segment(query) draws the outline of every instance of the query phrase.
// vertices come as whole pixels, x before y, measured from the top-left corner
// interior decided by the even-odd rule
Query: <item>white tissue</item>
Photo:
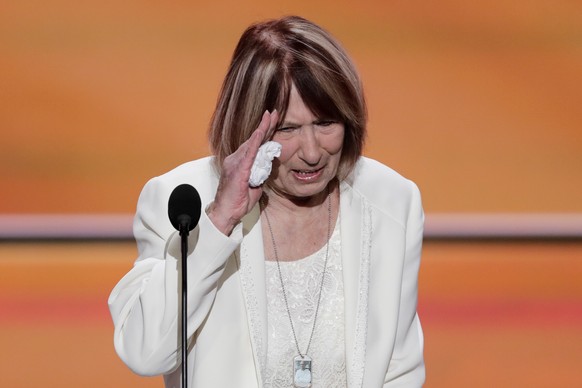
[[[270,141],[262,145],[259,149],[256,157],[254,161],[249,179],[249,185],[252,187],[257,187],[263,184],[269,176],[272,170],[272,160],[276,157],[280,157],[282,146],[278,142]]]

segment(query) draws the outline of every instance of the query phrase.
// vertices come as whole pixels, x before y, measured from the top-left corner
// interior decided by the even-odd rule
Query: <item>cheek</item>
[[[331,155],[341,154],[343,147],[344,136],[344,132],[342,130],[341,134],[336,135],[338,136],[333,136],[327,139],[326,145],[325,147],[328,153]]]
[[[287,141],[277,141],[282,145],[281,154],[277,159],[278,159],[280,164],[284,164],[293,156],[295,152],[295,148],[293,144],[293,142]]]
[[[341,153],[343,149],[343,139],[342,139],[338,142],[336,142],[331,145],[328,149],[329,154],[334,156],[340,154],[342,154]]]

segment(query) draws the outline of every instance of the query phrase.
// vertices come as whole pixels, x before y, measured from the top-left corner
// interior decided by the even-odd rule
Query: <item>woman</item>
[[[423,336],[416,312],[417,282],[424,219],[417,187],[384,165],[361,156],[366,127],[366,109],[359,76],[345,51],[325,30],[300,17],[287,17],[250,26],[243,34],[235,50],[211,123],[210,140],[214,156],[190,162],[148,182],[140,197],[133,229],[140,254],[133,268],[114,289],[108,302],[115,325],[115,347],[120,357],[136,374],[164,376],[167,388],[180,386],[178,263],[181,242],[167,217],[167,200],[173,188],[182,183],[193,184],[200,193],[204,210],[198,226],[189,236],[188,283],[189,387],[342,387],[419,387],[424,383]],[[261,186],[251,188],[248,177],[260,146],[270,139],[283,146],[269,179]]]

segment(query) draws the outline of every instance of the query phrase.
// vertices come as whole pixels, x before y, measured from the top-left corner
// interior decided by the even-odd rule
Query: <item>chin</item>
[[[323,193],[325,193],[327,187],[329,183],[329,181],[324,182],[320,182],[304,185],[298,188],[296,187],[290,190],[286,190],[284,191],[288,196],[293,197],[300,199],[308,199]]]

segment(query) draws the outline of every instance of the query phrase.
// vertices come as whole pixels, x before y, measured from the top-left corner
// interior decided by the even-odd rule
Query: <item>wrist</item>
[[[229,236],[234,228],[240,221],[233,218],[228,214],[224,214],[216,204],[216,202],[212,202],[206,209],[206,213],[211,221],[217,229],[227,236]]]

